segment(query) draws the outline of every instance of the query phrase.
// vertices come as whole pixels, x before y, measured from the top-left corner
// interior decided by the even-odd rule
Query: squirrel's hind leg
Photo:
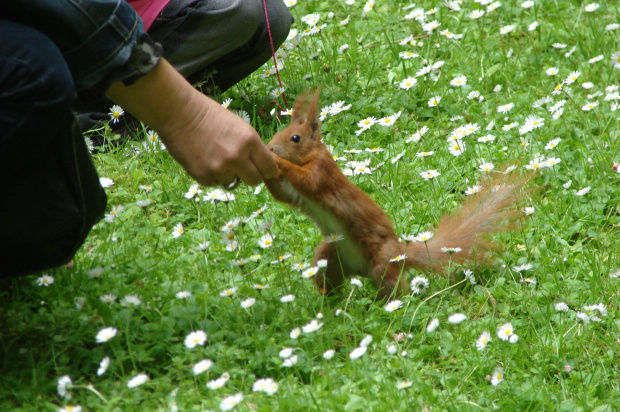
[[[316,265],[319,260],[327,260],[327,267],[319,272],[314,278],[320,292],[325,294],[332,293],[337,288],[343,284],[345,275],[344,271],[346,270],[339,258],[337,251],[333,244],[327,243],[323,241],[317,247],[314,255],[313,264]]]
[[[404,261],[398,262],[390,262],[386,265],[384,262],[378,263],[372,268],[371,275],[378,289],[378,296],[380,299],[389,298],[394,298],[400,296],[406,292],[406,272],[404,266]]]

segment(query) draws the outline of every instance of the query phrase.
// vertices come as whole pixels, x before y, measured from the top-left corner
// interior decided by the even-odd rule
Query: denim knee
[[[1,88],[0,99],[5,103],[10,101],[16,104],[39,102],[48,102],[52,104],[70,105],[74,95],[74,84],[68,67],[61,53],[57,47],[48,37],[36,30],[23,25],[0,19],[0,36],[3,40],[0,44],[0,76]]]
[[[57,133],[72,120],[71,106],[74,96],[74,83],[69,69],[60,51],[50,39],[41,33],[27,26],[4,20],[0,20],[0,92],[0,162],[4,171],[14,169],[39,150],[43,151]]]
[[[288,8],[282,0],[267,0],[268,11],[270,28],[274,42],[275,47],[277,47],[285,41],[290,31],[290,28],[294,21],[294,19]]]
[[[230,30],[228,34],[231,41],[237,44],[237,47],[247,43],[254,37],[262,22],[264,12],[261,0],[250,1],[246,0],[231,0],[229,4],[230,11],[229,16],[234,23],[229,26]]]
[[[231,24],[229,33],[230,39],[240,44],[245,44],[256,38],[256,34],[262,34],[267,32],[264,5],[262,0],[233,0],[228,2],[228,16],[235,25]],[[287,38],[293,18],[283,1],[279,0],[266,0],[268,11],[270,29],[275,43],[281,44]]]

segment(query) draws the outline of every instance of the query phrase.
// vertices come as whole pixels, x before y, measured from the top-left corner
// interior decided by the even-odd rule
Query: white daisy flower
[[[96,338],[96,342],[99,343],[104,343],[110,340],[116,336],[118,331],[116,328],[112,327],[107,327],[102,329],[97,333]]]
[[[240,303],[241,307],[245,309],[249,309],[251,307],[256,303],[256,299],[251,297],[244,300]]]
[[[53,276],[47,274],[40,277],[36,280],[37,285],[39,286],[43,286],[48,287],[52,284],[53,284],[55,280]]]
[[[303,326],[302,329],[304,333],[311,333],[316,331],[320,329],[323,325],[324,324],[319,322],[315,319],[314,318],[311,322]]]
[[[184,343],[187,348],[191,349],[197,346],[203,346],[207,339],[207,335],[203,330],[198,330],[190,333],[185,337]]]
[[[278,384],[271,378],[262,378],[264,379],[259,379],[254,382],[252,389],[255,392],[263,392],[269,395],[272,395],[277,392],[278,388]]]
[[[220,297],[228,297],[232,296],[237,292],[238,288],[239,287],[234,287],[223,290],[219,293]]]
[[[98,377],[99,376],[102,376],[107,370],[110,364],[110,358],[106,356],[100,362],[99,367],[96,373]]]
[[[239,394],[232,395],[225,398],[221,401],[220,406],[220,410],[223,411],[228,411],[233,409],[237,407],[236,406],[242,402],[244,398],[242,393],[237,393]]]
[[[212,381],[207,382],[206,387],[212,390],[216,390],[221,388],[228,382],[230,378],[230,374],[228,372],[224,372],[219,378],[211,380]]]
[[[200,361],[193,365],[192,370],[192,371],[194,375],[198,375],[208,370],[212,367],[214,363],[212,360],[208,359],[204,359]]]
[[[427,332],[430,333],[434,332],[438,327],[439,326],[439,322],[438,318],[435,318],[431,320],[427,326]]]
[[[485,349],[486,347],[492,340],[490,332],[486,331],[483,331],[479,337],[476,342],[476,346],[477,350],[481,351]]]
[[[363,346],[366,347],[370,345],[372,343],[373,339],[372,335],[368,334],[362,339],[359,346]]]
[[[463,322],[467,318],[466,315],[465,315],[461,313],[457,313],[448,317],[448,321],[453,324],[459,324]]]
[[[392,312],[401,308],[403,304],[404,303],[400,300],[394,300],[385,305],[385,310],[388,312]]]
[[[274,237],[270,234],[265,234],[258,240],[258,244],[261,248],[265,249],[270,247],[273,245]]]
[[[65,375],[59,378],[57,382],[57,391],[60,397],[64,398],[65,399],[71,399],[71,395],[68,391],[68,390],[72,385],[72,381],[70,377],[71,376]]]
[[[179,237],[185,233],[182,223],[178,223],[174,228],[172,233],[172,237],[174,238],[178,238]]]
[[[498,330],[497,334],[500,339],[505,341],[509,340],[510,336],[514,333],[514,329],[512,323],[508,322],[504,324],[498,329]]]
[[[142,385],[148,381],[148,377],[146,374],[142,373],[135,376],[128,381],[127,386],[130,389],[132,389]]]
[[[350,359],[353,360],[357,359],[361,357],[366,353],[367,349],[367,347],[365,346],[361,346],[356,348],[349,354]]]
[[[491,377],[491,385],[496,386],[503,381],[504,376],[504,372],[502,367],[496,367]]]
[[[294,328],[289,334],[291,339],[298,339],[301,334],[301,329],[299,328]]]
[[[285,367],[291,367],[297,364],[298,360],[298,355],[292,355],[292,356],[284,360],[282,366]]]

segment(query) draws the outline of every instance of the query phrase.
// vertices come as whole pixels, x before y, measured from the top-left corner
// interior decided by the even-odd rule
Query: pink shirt
[[[166,5],[168,4],[170,0],[126,0],[134,9],[141,18],[143,20],[143,24],[146,31],[149,29],[153,22]]]

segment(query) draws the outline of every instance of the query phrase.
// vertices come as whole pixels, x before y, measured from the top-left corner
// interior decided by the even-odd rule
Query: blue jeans
[[[71,74],[64,58],[54,43],[42,33],[21,24],[0,20],[0,95],[0,174],[6,183],[6,175],[11,175],[28,166],[32,159],[44,154],[60,131],[68,128],[73,121],[71,110],[75,89]]]
[[[0,91],[0,225],[2,232],[0,239],[0,260],[3,266],[0,277],[25,274],[67,263],[83,242],[94,222],[102,217],[105,209],[106,198],[71,109],[75,91],[74,83],[66,61],[55,44],[45,35],[30,27],[0,19]]]

